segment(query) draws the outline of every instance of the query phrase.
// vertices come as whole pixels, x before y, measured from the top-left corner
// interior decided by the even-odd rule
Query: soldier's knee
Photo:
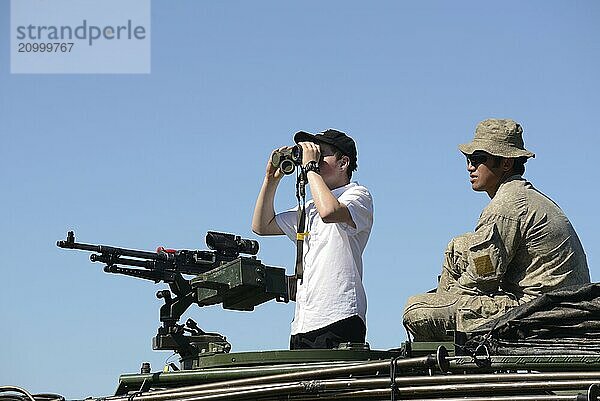
[[[416,299],[415,300],[416,296],[413,296],[409,297],[403,311],[403,324],[405,325],[410,324],[414,320],[414,316],[418,313],[418,307],[415,307],[418,303]]]
[[[414,316],[418,316],[422,314],[424,310],[428,308],[434,295],[435,294],[417,294],[419,295],[410,296],[407,301],[404,310],[403,319],[406,320],[407,319],[412,320]]]
[[[412,333],[420,332],[429,325],[432,318],[432,306],[436,304],[436,295],[428,293],[426,294],[420,294],[409,297],[405,306],[403,316],[403,325]]]
[[[420,341],[441,340],[448,339],[447,334],[448,330],[455,330],[456,318],[456,308],[459,297],[450,294],[441,296],[434,293],[429,293],[412,296],[408,299],[405,307],[403,317],[403,323],[409,333],[411,333],[416,341]]]

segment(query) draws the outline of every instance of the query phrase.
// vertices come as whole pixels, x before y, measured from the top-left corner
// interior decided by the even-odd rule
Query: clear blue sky
[[[0,272],[4,284],[0,296],[0,384],[20,385],[34,392],[57,392],[72,398],[113,393],[120,372],[138,372],[141,361],[150,361],[157,371],[170,354],[151,351],[151,339],[158,325],[159,302],[154,294],[162,285],[103,273],[101,265],[89,263],[88,254],[58,249],[54,243],[73,229],[80,241],[151,250],[160,245],[184,249],[203,249],[206,230],[233,232],[251,238],[250,219],[268,155],[273,148],[291,143],[294,131],[339,128],[355,138],[359,151],[359,169],[354,178],[371,189],[375,206],[375,225],[364,256],[368,309],[368,340],[373,348],[394,348],[406,339],[400,318],[407,296],[433,288],[449,238],[472,229],[488,197],[470,190],[464,159],[456,145],[471,140],[476,123],[488,117],[510,117],[522,123],[526,146],[538,155],[527,164],[526,177],[558,203],[569,216],[584,244],[593,279],[598,280],[600,224],[598,213],[600,82],[600,3],[596,1],[371,1],[152,1],[151,75],[11,75],[9,60],[9,0],[0,0],[0,178],[3,186],[0,201]],[[293,306],[271,302],[250,313],[224,311],[219,307],[191,308],[185,316],[194,318],[205,330],[223,332],[237,351],[286,349]],[[262,238],[260,257],[264,263],[293,270],[294,248],[287,238]],[[278,209],[294,206],[293,179],[286,179],[277,196]]]

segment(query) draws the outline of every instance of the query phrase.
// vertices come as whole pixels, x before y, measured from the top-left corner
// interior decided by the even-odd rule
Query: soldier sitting
[[[467,157],[467,168],[473,190],[486,192],[492,200],[480,215],[475,231],[452,239],[447,247],[437,290],[433,292],[410,297],[404,311],[404,325],[417,341],[450,340],[449,331],[467,332],[503,314],[510,309],[533,299],[544,293],[568,286],[589,283],[590,277],[585,254],[576,232],[563,212],[555,203],[522,177],[527,159],[536,156],[524,148],[521,125],[511,120],[487,119],[477,126],[474,139],[471,143],[459,145],[459,149]]]

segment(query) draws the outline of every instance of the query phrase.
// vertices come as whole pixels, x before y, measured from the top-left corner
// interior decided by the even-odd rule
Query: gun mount
[[[230,352],[231,346],[221,334],[203,332],[191,318],[184,324],[179,324],[180,318],[193,303],[202,306],[221,304],[224,309],[250,311],[256,306],[273,299],[282,302],[289,302],[285,272],[283,268],[267,266],[255,257],[259,249],[258,242],[230,234],[208,231],[206,238],[207,245],[211,250],[177,250],[160,247],[155,252],[76,242],[74,233],[70,230],[65,241],[57,241],[57,247],[95,252],[89,257],[91,261],[105,264],[104,271],[167,284],[170,289],[158,291],[156,297],[165,301],[160,310],[160,326],[153,340],[153,350],[172,350],[179,354],[182,369],[190,369],[198,365],[197,358],[201,355]],[[190,280],[183,275],[193,275]],[[252,256],[239,256],[244,254]]]

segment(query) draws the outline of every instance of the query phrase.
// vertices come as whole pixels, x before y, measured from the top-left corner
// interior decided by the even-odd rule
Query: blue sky
[[[0,199],[0,271],[5,284],[0,292],[0,384],[20,385],[34,392],[58,392],[70,398],[113,393],[120,372],[138,372],[141,361],[149,361],[159,371],[170,354],[151,351],[151,339],[157,329],[159,303],[154,294],[163,285],[102,273],[102,266],[90,263],[87,254],[58,249],[54,243],[73,229],[79,241],[151,250],[160,245],[183,249],[203,249],[206,230],[228,231],[254,239],[249,223],[270,150],[289,143],[295,130],[317,131],[332,127],[348,132],[358,143],[359,169],[354,178],[373,192],[375,210],[375,225],[364,256],[365,282],[368,298],[368,340],[374,349],[396,348],[406,338],[400,318],[407,296],[433,288],[448,240],[473,228],[488,196],[471,191],[463,157],[456,146],[471,139],[477,122],[490,117],[514,118],[524,126],[526,146],[538,156],[527,164],[526,177],[564,209],[581,237],[594,281],[598,279],[599,248],[597,133],[600,98],[600,4],[596,1],[377,1],[368,3],[355,1],[152,1],[151,73],[139,75],[51,74],[10,74],[9,1],[0,0],[0,112],[0,175],[3,190]],[[204,330],[224,333],[236,351],[286,349],[294,305],[270,302],[249,313],[226,311],[219,307],[191,308],[184,317],[193,317]],[[262,238],[259,256],[264,263],[293,270],[294,244],[283,238]],[[282,182],[275,204],[280,211],[295,203],[293,178]]]

